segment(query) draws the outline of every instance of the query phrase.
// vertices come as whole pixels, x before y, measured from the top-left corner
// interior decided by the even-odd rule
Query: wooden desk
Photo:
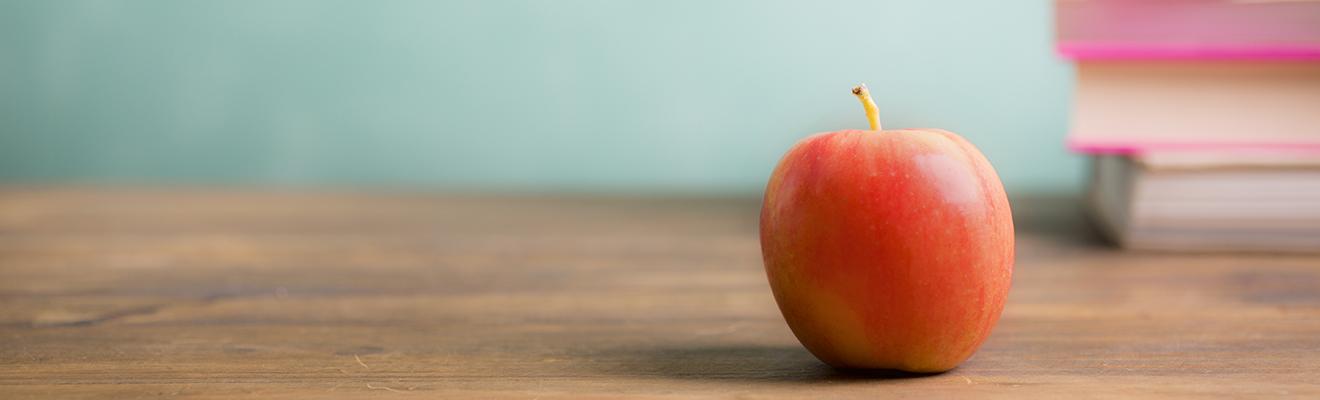
[[[381,397],[541,398],[852,398],[940,396],[1018,398],[1110,397],[1133,398],[1198,397],[1227,393],[1247,397],[1320,398],[1320,256],[1127,254],[1094,244],[1069,201],[1017,200],[1019,256],[1011,300],[996,332],[976,356],[955,371],[929,376],[839,373],[818,363],[794,340],[773,303],[762,270],[756,233],[758,203],[750,200],[459,197],[421,194],[371,195],[270,192],[27,190],[11,188],[0,192],[0,397],[122,398],[167,395],[198,398]]]

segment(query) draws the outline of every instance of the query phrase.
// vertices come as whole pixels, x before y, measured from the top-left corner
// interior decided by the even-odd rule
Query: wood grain
[[[1091,398],[1320,397],[1320,259],[1314,256],[1127,254],[1097,244],[1067,199],[1016,199],[1019,257],[1010,304],[989,342],[965,365],[948,373],[924,376],[836,371],[819,364],[797,344],[776,310],[761,268],[756,232],[757,202],[749,199],[520,197],[193,190],[116,190],[9,188],[0,195],[0,398],[127,398],[169,396],[185,398],[404,397],[513,398],[863,398],[886,397]]]

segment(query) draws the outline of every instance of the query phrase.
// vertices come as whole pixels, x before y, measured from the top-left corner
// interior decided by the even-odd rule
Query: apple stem
[[[867,87],[865,84],[860,84],[852,89],[852,93],[857,97],[864,107],[871,130],[879,131],[881,128],[877,107],[873,100]]]

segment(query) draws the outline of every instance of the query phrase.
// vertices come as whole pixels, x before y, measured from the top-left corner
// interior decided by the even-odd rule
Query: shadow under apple
[[[729,381],[818,383],[909,379],[926,377],[939,374],[917,374],[891,370],[841,370],[823,364],[800,346],[746,345],[709,345],[684,347],[668,346],[602,349],[592,352],[590,364],[596,373],[637,378],[651,378],[714,381]]]

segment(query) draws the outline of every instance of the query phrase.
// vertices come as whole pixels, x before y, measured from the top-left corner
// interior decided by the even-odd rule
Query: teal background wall
[[[610,0],[366,1],[118,1],[0,0],[0,183],[222,184],[415,186],[462,190],[758,193],[778,157],[796,140],[814,132],[865,126],[863,114],[847,89],[863,80],[875,91],[886,127],[941,127],[966,135],[991,158],[1011,191],[1074,191],[1081,185],[1081,160],[1062,149],[1073,72],[1052,53],[1050,4],[1046,1],[632,1]]]

